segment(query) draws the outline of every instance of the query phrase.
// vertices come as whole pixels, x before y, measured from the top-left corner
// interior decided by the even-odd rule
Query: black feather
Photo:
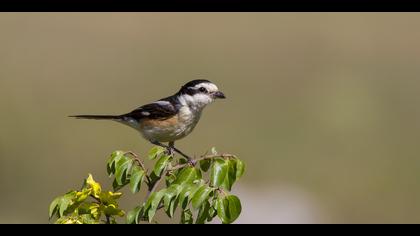
[[[169,103],[165,104],[157,103],[152,103],[144,105],[136,109],[129,113],[122,115],[122,117],[127,117],[132,118],[138,121],[144,118],[155,119],[166,119],[176,115],[179,110],[179,106],[174,102],[176,101],[172,101],[168,98],[160,100],[161,101],[165,101]]]
[[[178,93],[179,94],[184,94],[193,95],[201,92],[193,87],[201,83],[213,83],[208,80],[200,79],[198,80],[194,80],[189,82],[182,86]]]
[[[197,85],[197,84],[204,83],[212,83],[208,80],[203,79],[199,79],[197,80],[193,80],[185,84],[183,87],[193,87]]]

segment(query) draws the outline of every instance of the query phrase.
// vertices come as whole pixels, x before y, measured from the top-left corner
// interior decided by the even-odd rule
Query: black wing
[[[166,119],[176,115],[179,109],[177,106],[170,101],[166,99],[162,99],[153,103],[147,104],[140,107],[136,109],[129,113],[123,115],[123,117],[127,117],[132,118],[136,120],[139,120],[143,118],[156,119]]]

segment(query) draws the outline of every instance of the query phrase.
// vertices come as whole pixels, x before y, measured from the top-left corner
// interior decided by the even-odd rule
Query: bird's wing
[[[131,112],[124,115],[122,116],[132,118],[136,120],[139,120],[143,118],[156,119],[167,119],[177,114],[178,110],[177,107],[170,102],[166,100],[161,100],[145,105],[144,105],[136,109]]]

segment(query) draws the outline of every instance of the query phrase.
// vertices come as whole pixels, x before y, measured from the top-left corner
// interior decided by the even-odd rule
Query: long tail
[[[117,120],[122,119],[122,116],[118,115],[73,115],[75,116],[70,116],[68,117],[73,117],[79,119],[90,119],[107,120]]]

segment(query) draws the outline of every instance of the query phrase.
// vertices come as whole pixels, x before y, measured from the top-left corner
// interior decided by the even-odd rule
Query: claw
[[[193,166],[195,166],[197,162],[196,160],[189,158],[188,161],[189,164]]]
[[[166,154],[170,156],[173,156],[174,154],[174,149],[172,147],[168,147],[166,150]]]

